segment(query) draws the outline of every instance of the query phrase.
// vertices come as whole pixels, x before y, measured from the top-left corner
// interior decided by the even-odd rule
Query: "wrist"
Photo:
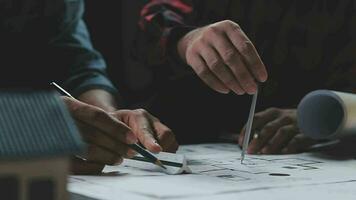
[[[197,29],[191,30],[192,31],[186,33],[177,43],[177,50],[179,57],[185,62],[183,63],[187,63],[186,58],[186,52],[189,45],[193,40],[194,39],[196,34],[200,32],[200,28],[195,28]]]
[[[185,54],[187,47],[187,42],[184,40],[186,40],[185,37],[185,36],[183,37],[178,41],[177,46],[177,50],[179,58],[185,63],[187,63],[186,61]]]
[[[186,64],[184,56],[184,54],[181,54],[180,51],[181,47],[178,47],[182,45],[183,44],[180,44],[185,36],[191,31],[196,29],[196,27],[188,26],[179,26],[171,28],[166,34],[167,36],[167,52],[169,59],[173,60],[176,63],[182,64]]]
[[[100,89],[93,89],[86,91],[81,94],[78,96],[78,100],[79,100],[88,104],[96,106],[108,112],[112,112],[117,110],[118,109],[117,98],[112,94],[104,90]]]

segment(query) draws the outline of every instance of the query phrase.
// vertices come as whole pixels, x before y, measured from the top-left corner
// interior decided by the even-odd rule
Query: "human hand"
[[[138,140],[136,136],[127,125],[103,110],[95,106],[90,105],[68,97],[62,97],[75,121],[84,141],[88,144],[88,150],[86,155],[84,156],[85,160],[74,158],[72,164],[72,171],[77,174],[93,174],[100,173],[106,164],[111,165],[122,163],[124,157],[130,157],[134,155],[134,151],[128,148],[128,144],[135,144]]]
[[[253,124],[252,131],[252,137],[255,129],[259,132],[258,137],[252,139],[247,150],[248,154],[254,154],[259,153],[263,154],[292,153],[296,153],[304,151],[312,145],[317,143],[317,141],[307,137],[301,133],[297,126],[297,118],[295,109],[286,109],[270,108],[256,114],[255,113]],[[242,146],[243,141],[245,133],[245,128],[243,128],[239,136],[239,144]]]
[[[238,24],[228,20],[225,20],[200,28],[194,30],[188,33],[178,41],[177,48],[180,56],[187,64],[191,66],[197,75],[210,87],[216,91],[223,93],[227,93],[231,90],[239,95],[246,93],[251,94],[255,93],[257,89],[257,85],[256,81],[263,82],[267,80],[267,71],[256,50],[253,44],[245,34]]]
[[[174,152],[177,150],[178,146],[175,136],[172,131],[155,117],[143,109],[131,110],[117,110],[118,105],[116,103],[114,96],[104,90],[96,89],[92,89],[81,94],[78,98],[82,101],[87,103],[101,108],[110,113],[110,115],[114,117],[120,121],[124,123],[130,128],[132,132],[145,147],[152,152],[158,152],[162,151],[169,152]]]
[[[128,144],[133,144],[139,141],[150,151],[155,152],[165,151],[174,152],[177,150],[178,146],[174,135],[170,129],[164,125],[156,118],[151,115],[147,112],[141,109],[135,110],[121,110],[109,113],[95,106],[89,105],[80,101],[66,97],[62,97],[74,119],[84,140],[88,145],[88,150],[84,160],[77,157],[73,158],[72,167],[72,171],[76,174],[96,174],[101,172],[105,165],[113,165],[120,164],[124,158],[130,158],[137,153],[128,147]],[[155,137],[157,138],[158,142],[156,142]]]
[[[178,148],[178,144],[176,140],[175,136],[171,130],[167,126],[160,122],[157,118],[153,116],[144,109],[138,109],[134,110],[119,110],[111,113],[112,116],[119,120],[123,122],[128,126],[129,126],[132,131],[138,139],[140,143],[150,151],[156,153],[161,151],[170,152],[176,152]]]

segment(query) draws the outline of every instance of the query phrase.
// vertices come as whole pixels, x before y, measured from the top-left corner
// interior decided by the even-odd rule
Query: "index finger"
[[[244,59],[245,63],[246,61],[247,66],[250,71],[258,81],[263,82],[267,80],[268,76],[266,68],[261,59],[256,49],[253,44],[243,31],[239,26],[239,25],[232,22],[227,25],[226,33],[228,37],[237,49]]]
[[[97,107],[87,104],[71,98],[64,97],[62,98],[67,105],[70,112],[73,117],[74,118],[82,122],[90,125],[102,131],[112,138],[127,144],[132,144],[137,142],[137,139],[129,127],[101,109]]]
[[[148,119],[149,115],[142,111],[136,111],[134,116],[133,116],[136,123],[132,124],[134,125],[133,129],[136,133],[139,140],[143,145],[145,147],[150,151],[159,153],[158,152],[162,151],[162,147],[158,144],[157,140],[155,139],[156,133],[152,126],[150,119]]]
[[[252,126],[252,130],[259,130],[265,125],[269,122],[275,120],[279,115],[279,110],[276,108],[269,108],[265,110],[257,113],[254,116],[254,118]],[[246,126],[244,126],[241,131],[239,136],[239,140],[238,142],[241,146],[242,144],[246,128]]]

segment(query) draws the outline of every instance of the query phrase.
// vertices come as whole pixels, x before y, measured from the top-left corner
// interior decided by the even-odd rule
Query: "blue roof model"
[[[83,149],[84,144],[81,139],[78,130],[65,105],[56,92],[44,91],[6,91],[0,91],[0,160],[37,158],[40,157],[49,157],[66,155],[78,153]]]

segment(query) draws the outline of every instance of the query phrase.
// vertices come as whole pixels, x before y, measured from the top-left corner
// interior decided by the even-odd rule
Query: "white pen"
[[[251,105],[248,119],[245,133],[243,141],[243,143],[241,155],[241,164],[243,164],[243,161],[245,157],[246,151],[248,146],[251,133],[251,132],[255,110],[257,100],[258,92],[258,86],[256,92],[253,96]]]

